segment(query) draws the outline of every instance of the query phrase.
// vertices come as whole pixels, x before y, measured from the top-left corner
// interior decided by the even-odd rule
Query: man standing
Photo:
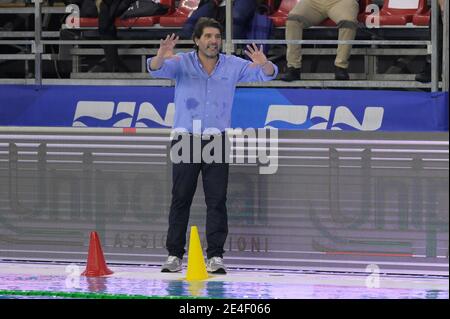
[[[175,79],[175,107],[174,132],[186,132],[178,137],[190,139],[191,145],[197,142],[201,145],[200,153],[211,139],[219,138],[223,147],[226,136],[224,131],[231,126],[231,112],[236,84],[240,82],[267,81],[274,79],[277,74],[277,67],[265,58],[262,47],[247,46],[247,54],[252,62],[233,56],[221,54],[222,39],[221,25],[215,19],[201,18],[196,24],[192,38],[195,44],[195,51],[174,55],[173,50],[178,39],[174,34],[161,41],[160,47],[156,56],[148,60],[149,73],[154,77]],[[188,162],[172,163],[172,198],[169,216],[169,226],[166,244],[169,255],[166,262],[162,267],[162,272],[177,272],[182,270],[182,259],[185,252],[186,234],[189,219],[190,209],[197,184],[198,175],[201,171],[207,208],[206,225],[207,253],[207,271],[213,273],[226,273],[226,268],[223,263],[224,244],[228,233],[228,225],[226,203],[229,164],[223,155],[221,160],[210,162],[202,158],[198,161],[193,159],[202,154],[195,154],[195,147],[189,147]],[[196,133],[196,125],[201,127],[201,134]],[[172,140],[172,146],[179,142],[179,138]],[[227,152],[222,148],[222,154]]]
[[[286,25],[286,40],[301,40],[303,36],[303,29],[319,24],[326,19],[329,18],[334,21],[339,29],[339,40],[343,41],[355,39],[357,27],[357,18],[359,10],[359,5],[357,0],[301,0],[289,13]],[[300,80],[301,76],[302,57],[301,56],[301,45],[287,44],[287,73],[282,76],[281,80],[291,82],[289,81]],[[349,80],[349,76],[347,71],[351,49],[351,45],[342,44],[338,45],[337,54],[335,61],[335,80]]]

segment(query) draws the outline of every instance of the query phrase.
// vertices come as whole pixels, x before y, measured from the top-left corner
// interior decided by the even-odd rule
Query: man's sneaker
[[[335,67],[335,80],[349,80],[350,78],[348,73],[346,68]]]
[[[223,263],[223,259],[220,257],[211,257],[213,258],[207,259],[206,266],[207,272],[211,273],[220,274],[226,274],[226,268]]]
[[[168,256],[167,260],[161,269],[161,272],[180,272],[182,269],[182,260],[179,258],[175,256]]]
[[[302,79],[301,78],[301,70],[300,68],[288,67],[286,73],[281,76],[280,79],[281,80],[286,82],[290,82],[298,80]]]

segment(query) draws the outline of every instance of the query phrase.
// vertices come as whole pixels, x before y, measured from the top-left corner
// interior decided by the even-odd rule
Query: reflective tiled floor
[[[404,276],[381,275],[377,277],[368,277],[364,274],[320,273],[306,273],[291,271],[262,271],[235,269],[229,269],[228,275],[214,275],[204,281],[196,282],[185,281],[185,272],[174,274],[161,273],[159,267],[141,266],[109,266],[115,273],[106,277],[92,277],[78,276],[84,269],[83,265],[46,263],[10,263],[2,262],[0,266],[0,298],[87,298],[97,295],[109,297],[134,297],[138,298],[153,297],[179,297],[184,298],[207,297],[213,298],[292,299],[406,299],[414,298],[429,299],[449,299],[449,284],[448,277]],[[24,296],[27,292],[30,296]]]

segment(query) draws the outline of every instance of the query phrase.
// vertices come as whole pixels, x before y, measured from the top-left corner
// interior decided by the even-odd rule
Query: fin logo
[[[154,105],[148,102],[144,102],[138,105],[136,102],[122,102],[116,103],[112,101],[78,101],[73,121],[73,127],[134,127],[138,128],[153,127],[173,127],[175,108],[174,102],[167,105],[167,110],[164,118],[159,114]]]
[[[348,130],[375,131],[381,128],[383,121],[384,111],[384,107],[366,107],[364,111],[363,121],[359,121],[348,107],[344,106],[337,107],[333,114],[331,106],[316,106],[310,107],[306,105],[270,105],[268,111],[265,123],[265,128],[278,128],[320,130]]]

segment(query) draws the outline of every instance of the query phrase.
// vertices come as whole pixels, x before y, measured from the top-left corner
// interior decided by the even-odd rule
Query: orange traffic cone
[[[100,240],[98,236],[97,232],[91,232],[87,264],[85,271],[80,275],[91,277],[105,276],[114,273],[107,267],[101,246]]]

